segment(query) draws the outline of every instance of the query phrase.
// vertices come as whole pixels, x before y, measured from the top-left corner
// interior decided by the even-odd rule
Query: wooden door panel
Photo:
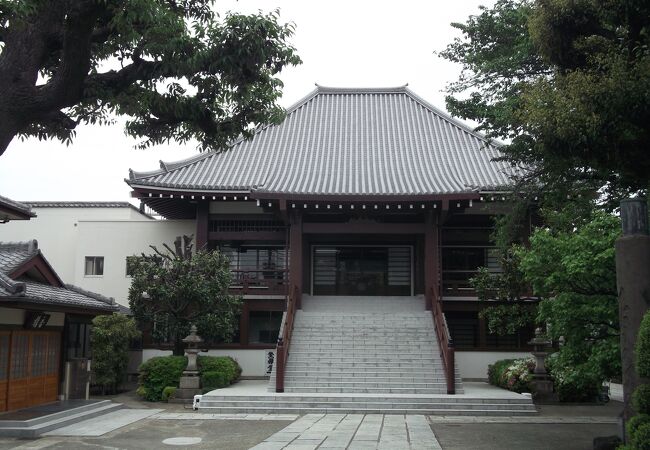
[[[8,370],[9,377],[6,383],[6,410],[12,410],[24,408],[57,400],[59,384],[60,332],[42,331],[16,331],[11,333],[11,351]]]
[[[7,410],[7,395],[9,371],[10,332],[8,331],[0,331],[0,412]]]

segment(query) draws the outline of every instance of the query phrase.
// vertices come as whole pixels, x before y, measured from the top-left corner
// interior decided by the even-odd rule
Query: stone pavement
[[[54,430],[43,434],[43,436],[100,436],[158,413],[164,410],[160,409],[123,409],[106,414]]]
[[[308,414],[267,439],[251,450],[278,450],[282,449],[291,450],[334,449],[364,450],[369,449],[392,450],[410,449],[417,450],[435,450],[441,448],[425,416],[421,415],[338,414]]]

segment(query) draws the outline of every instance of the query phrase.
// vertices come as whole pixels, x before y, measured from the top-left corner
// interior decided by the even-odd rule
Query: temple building
[[[478,313],[482,307],[468,281],[483,266],[494,272],[501,270],[491,237],[494,216],[505,212],[504,198],[511,189],[513,169],[506,163],[494,160],[501,155],[498,148],[467,126],[425,101],[406,87],[360,89],[319,87],[289,109],[283,122],[259,129],[251,139],[235,141],[228,150],[205,153],[177,163],[160,162],[160,168],[149,172],[130,171],[128,180],[133,196],[167,219],[195,221],[196,248],[219,249],[230,256],[233,274],[232,292],[241,294],[245,300],[237,335],[232,343],[213,343],[214,347],[239,351],[275,349],[278,337],[291,340],[291,329],[281,329],[283,318],[292,328],[297,311],[323,310],[327,303],[344,315],[346,306],[368,314],[413,300],[406,309],[421,301],[423,313],[434,311],[428,326],[435,327],[440,348],[453,345],[461,378],[484,378],[489,361],[522,355],[531,336],[528,329],[506,337],[490,334]],[[452,342],[441,342],[445,317]],[[165,343],[147,342],[149,346],[165,349]],[[445,316],[436,318],[435,310],[441,309]]]

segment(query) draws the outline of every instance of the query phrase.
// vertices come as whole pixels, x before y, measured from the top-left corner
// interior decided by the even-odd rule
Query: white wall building
[[[64,281],[114,299],[121,305],[128,306],[128,292],[130,280],[126,273],[126,260],[128,256],[153,253],[150,244],[161,248],[163,243],[171,244],[176,236],[195,234],[195,221],[175,220],[156,220],[127,202],[26,202],[38,216],[29,221],[16,221],[5,224],[0,231],[0,241],[25,241],[34,238]]]

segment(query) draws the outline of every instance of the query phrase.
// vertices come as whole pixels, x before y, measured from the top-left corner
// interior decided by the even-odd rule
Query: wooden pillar
[[[294,291],[294,286],[297,287],[296,309],[301,309],[301,302],[303,283],[303,253],[302,242],[303,238],[302,227],[302,216],[300,211],[293,211],[291,217],[291,222],[289,234],[290,261],[289,274],[289,294],[291,295]]]
[[[438,224],[437,217],[432,210],[427,212],[425,220],[424,251],[424,274],[425,296],[425,305],[427,310],[431,310],[434,297],[438,298],[439,292],[439,271],[438,262],[439,258],[438,237]],[[430,295],[433,289],[434,296]]]
[[[250,311],[248,302],[244,300],[242,307],[241,315],[240,320],[240,325],[239,329],[240,333],[240,346],[247,346],[249,343],[249,329]]]
[[[209,220],[209,202],[205,201],[197,201],[196,228],[196,250],[207,250],[208,246]]]

